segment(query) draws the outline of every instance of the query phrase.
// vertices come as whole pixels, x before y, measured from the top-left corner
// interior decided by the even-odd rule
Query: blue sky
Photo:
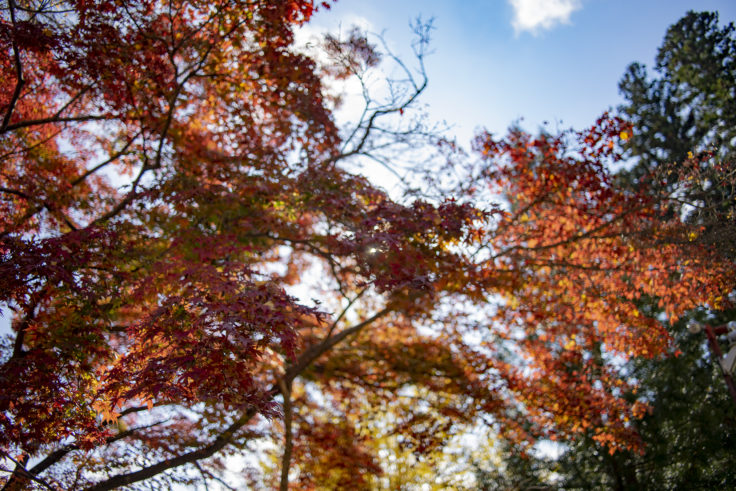
[[[667,28],[690,10],[718,11],[721,23],[736,21],[736,3],[732,0],[472,0],[338,0],[329,11],[320,11],[311,22],[316,27],[333,30],[341,26],[346,29],[354,22],[367,22],[375,32],[385,31],[385,38],[407,58],[410,39],[409,21],[420,15],[424,18],[434,18],[433,54],[427,61],[430,83],[424,102],[428,104],[433,118],[451,123],[461,143],[467,143],[476,128],[484,127],[495,133],[503,133],[511,123],[523,117],[522,126],[533,131],[545,120],[560,128],[588,126],[605,110],[620,103],[617,84],[628,64],[636,60],[650,66]]]

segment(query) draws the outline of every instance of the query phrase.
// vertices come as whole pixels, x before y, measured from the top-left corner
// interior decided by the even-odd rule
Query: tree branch
[[[25,83],[23,76],[20,55],[15,38],[15,33],[13,33],[12,44],[13,56],[16,75],[16,85],[7,110],[0,127],[0,133],[7,131],[15,107],[19,99],[22,88]],[[14,32],[16,28],[15,7],[15,0],[8,0],[8,6],[12,25]]]
[[[27,471],[32,474],[36,475],[41,473],[64,458],[69,453],[80,448],[78,445],[67,445],[51,453],[40,462]],[[128,437],[138,431],[163,424],[166,421],[160,421],[155,423],[126,430],[108,438],[105,440],[105,444],[110,444]]]
[[[101,115],[87,115],[85,116],[80,116],[60,117],[54,116],[46,118],[42,118],[33,120],[22,121],[14,124],[10,124],[0,128],[0,134],[18,129],[37,125],[53,123],[74,122],[96,121],[113,119],[113,116]]]
[[[279,491],[288,491],[288,476],[290,465],[293,445],[292,424],[292,409],[293,409],[291,396],[292,380],[279,379],[279,384],[282,394],[284,402],[284,450],[282,460],[280,482]]]
[[[347,337],[358,332],[371,323],[392,311],[391,307],[386,307],[367,319],[330,337],[325,338],[322,342],[311,346],[300,355],[296,362],[288,368],[284,377],[286,380],[291,381],[298,375],[308,366],[323,354]]]
[[[35,476],[26,470],[25,465],[28,460],[28,456],[25,454],[20,462],[9,455],[5,454],[4,458],[11,460],[16,465],[12,475],[3,487],[1,491],[13,491],[27,489],[28,480],[35,481],[51,491],[56,491],[53,487],[45,481]]]
[[[130,473],[117,475],[107,480],[85,489],[84,491],[105,491],[132,484],[147,479],[167,470],[183,465],[201,460],[209,457],[220,451],[233,440],[235,433],[248,423],[257,412],[255,409],[250,409],[244,413],[224,431],[210,444],[204,447],[198,449],[158,463]],[[272,396],[276,393],[272,391]]]
[[[128,149],[138,136],[141,134],[142,130],[136,133],[133,137],[129,139],[123,147],[118,151],[109,156],[109,158],[93,167],[89,169],[83,174],[71,182],[72,187],[76,186],[79,184],[92,174],[96,172],[107,165],[113,162],[119,158],[126,153]]]
[[[251,408],[245,412],[224,431],[210,444],[201,448],[130,473],[117,475],[107,480],[85,489],[84,491],[106,491],[147,479],[167,470],[207,458],[217,453],[232,441],[236,433],[252,419],[257,413],[257,409]],[[286,382],[290,385],[294,378],[316,359],[347,337],[358,332],[379,318],[390,312],[391,308],[387,307],[362,322],[344,330],[337,334],[324,340],[320,343],[307,349],[287,371],[279,383],[273,385],[269,393],[272,398],[282,391],[281,384]]]

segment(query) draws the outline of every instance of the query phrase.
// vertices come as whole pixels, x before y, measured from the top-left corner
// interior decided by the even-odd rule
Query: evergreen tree
[[[721,27],[718,23],[718,14],[714,12],[690,12],[669,28],[656,57],[655,77],[650,80],[646,67],[639,63],[631,63],[619,84],[619,89],[626,101],[619,110],[634,125],[634,133],[628,143],[628,152],[636,161],[636,165],[623,176],[635,181],[664,164],[686,161],[691,153],[714,151],[719,158],[732,161],[736,155],[736,33],[733,23]]]

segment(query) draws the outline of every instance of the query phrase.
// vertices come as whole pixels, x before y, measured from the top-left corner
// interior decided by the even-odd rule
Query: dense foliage
[[[692,154],[708,151],[716,152],[719,159],[731,161],[735,158],[734,141],[736,134],[736,96],[733,89],[736,85],[736,29],[733,24],[719,25],[717,12],[690,12],[668,29],[656,56],[655,75],[651,79],[644,64],[636,63],[630,65],[619,84],[620,91],[626,101],[620,109],[636,130],[627,146],[631,155],[638,161],[630,173],[635,177],[640,177],[658,167],[675,162],[683,162]]]
[[[0,344],[0,442],[7,489],[26,487],[101,490],[132,486],[225,481],[228,462],[245,453],[264,454],[264,442],[274,442],[280,474],[252,478],[286,487],[366,488],[383,470],[376,451],[389,435],[398,435],[400,448],[422,457],[445,445],[461,428],[485,423],[522,449],[538,437],[563,438],[586,433],[609,450],[641,447],[633,421],[647,412],[646,403],[627,398],[635,383],[616,369],[621,360],[662,355],[672,348],[666,329],[640,309],[642,297],[656,297],[671,320],[702,303],[723,303],[734,279],[733,264],[688,237],[694,226],[672,217],[666,195],[616,187],[606,165],[621,158],[619,142],[630,135],[627,123],[604,116],[588,131],[533,137],[517,130],[502,140],[480,133],[475,143],[477,161],[461,154],[447,141],[437,140],[412,115],[427,81],[421,67],[429,29],[417,26],[419,72],[388,55],[402,73],[384,97],[367,92],[360,120],[340,130],[335,126],[329,80],[361,79],[380,63],[381,51],[358,31],[324,41],[322,57],[312,57],[294,44],[294,29],[309,19],[317,6],[311,1],[10,1],[2,12],[0,76],[0,300],[12,313],[12,331]],[[390,153],[430,140],[449,158],[439,174],[461,176],[459,182],[412,179],[403,196],[393,197],[354,171],[356,158],[389,164]],[[492,205],[503,194],[509,203]]]
[[[620,185],[635,188],[643,181],[655,177],[654,187],[677,197],[670,205],[694,227],[687,240],[700,243],[732,262],[735,252],[736,224],[734,184],[734,103],[736,95],[736,41],[733,24],[719,26],[717,14],[690,12],[668,29],[658,53],[656,69],[659,77],[649,80],[642,64],[631,64],[620,85],[625,102],[620,111],[633,122],[633,136],[625,146],[625,154],[634,166],[616,176]],[[629,360],[621,370],[638,381],[638,392],[629,398],[646,400],[651,410],[635,425],[644,445],[644,453],[623,451],[610,454],[588,434],[569,441],[559,459],[518,460],[512,448],[507,451],[507,470],[499,476],[513,485],[523,482],[544,486],[555,476],[555,485],[568,488],[653,489],[726,489],[736,487],[736,406],[729,396],[718,361],[707,344],[705,335],[689,333],[684,319],[668,327],[679,354],[674,357]],[[719,310],[724,305],[712,305],[707,309],[687,313],[687,317],[714,325],[721,325],[735,318],[733,310]],[[642,299],[639,310],[653,319],[662,315],[656,298]],[[722,339],[722,350],[729,345]]]

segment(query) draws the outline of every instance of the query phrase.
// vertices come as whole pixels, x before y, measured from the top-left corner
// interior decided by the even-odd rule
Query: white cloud
[[[582,7],[581,0],[509,0],[514,12],[514,16],[512,24],[517,34],[523,31],[528,31],[535,34],[544,29],[550,29],[558,24],[569,23],[570,15],[575,11]]]

